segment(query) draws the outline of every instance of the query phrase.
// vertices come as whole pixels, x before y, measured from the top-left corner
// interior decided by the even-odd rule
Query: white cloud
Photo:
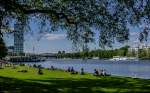
[[[139,32],[137,31],[132,31],[131,30],[130,35],[129,39],[130,37],[129,45],[132,47],[137,47],[139,43],[139,38],[138,40],[139,36]]]
[[[47,40],[59,40],[67,38],[66,37],[66,35],[64,34],[53,34],[47,33],[45,36]]]
[[[139,34],[139,32],[132,32],[134,31],[130,32],[130,36],[138,36]]]

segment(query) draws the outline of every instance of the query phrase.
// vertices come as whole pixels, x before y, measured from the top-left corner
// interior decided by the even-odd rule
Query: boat
[[[99,59],[99,57],[94,57],[91,59]]]
[[[115,56],[111,59],[108,60],[113,61],[137,61],[139,60],[135,57],[123,57],[119,56]]]
[[[116,61],[127,60],[127,58],[125,57],[115,56],[111,59],[108,60],[112,61]]]

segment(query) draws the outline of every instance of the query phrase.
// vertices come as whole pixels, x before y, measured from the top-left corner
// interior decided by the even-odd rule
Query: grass
[[[46,93],[122,93],[126,92],[131,93],[141,93],[145,92],[150,93],[150,80],[138,79],[129,78],[121,77],[96,77],[91,74],[81,75],[71,75],[70,73],[62,71],[53,71],[45,69],[43,69],[43,75],[37,75],[38,69],[29,67],[27,66],[17,66],[15,70],[11,67],[7,67],[3,69],[0,69],[0,91],[3,91],[1,93]],[[27,73],[17,72],[21,70],[28,70],[28,72]]]

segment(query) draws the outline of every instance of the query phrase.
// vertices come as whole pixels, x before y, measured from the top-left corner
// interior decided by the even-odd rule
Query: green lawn
[[[0,69],[0,91],[4,91],[0,93],[45,93],[109,93],[126,92],[133,93],[137,92],[141,93],[144,92],[150,93],[150,80],[137,79],[118,77],[96,77],[91,74],[81,75],[71,75],[70,73],[62,71],[52,71],[45,69],[43,70],[44,74],[43,75],[39,75],[37,74],[38,70],[34,68],[28,67],[27,66],[23,67],[17,66],[16,70],[11,67],[7,67],[3,69]],[[17,72],[20,70],[28,70],[28,72],[27,73]]]

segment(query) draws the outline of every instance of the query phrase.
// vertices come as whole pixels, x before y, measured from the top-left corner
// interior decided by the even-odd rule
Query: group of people
[[[96,76],[108,76],[110,74],[107,74],[105,69],[94,69],[94,71],[93,75]],[[74,67],[68,67],[66,71],[67,72],[71,73],[72,74],[77,74],[81,73],[79,74],[84,75],[85,73],[84,68],[81,68],[80,72],[76,71],[75,71]],[[33,67],[39,68],[39,73],[43,72],[40,70],[42,69],[41,65],[35,65],[34,63]],[[51,70],[56,70],[58,69],[53,66],[52,66],[48,69]]]
[[[94,74],[92,75],[97,76],[106,76],[107,74],[105,69],[101,69],[97,70],[99,69],[94,69]]]
[[[75,68],[71,67],[68,67],[67,72],[70,72],[72,74],[78,74],[78,72],[73,69]]]
[[[101,69],[97,70],[99,69],[94,69],[94,71],[93,75],[96,76],[108,76],[110,74],[107,74],[105,69]],[[80,72],[75,71],[73,67],[68,67],[68,70],[67,68],[66,72],[70,72],[72,74],[76,74],[80,73],[82,75],[86,74],[85,73],[84,68],[81,68]]]
[[[67,72],[70,72],[72,74],[78,74],[78,72],[73,69],[75,68],[71,67],[68,67]],[[83,75],[85,74],[84,69],[85,68],[81,68],[81,70],[80,74]]]
[[[50,70],[55,70],[56,69],[53,65],[52,67],[51,65]]]

